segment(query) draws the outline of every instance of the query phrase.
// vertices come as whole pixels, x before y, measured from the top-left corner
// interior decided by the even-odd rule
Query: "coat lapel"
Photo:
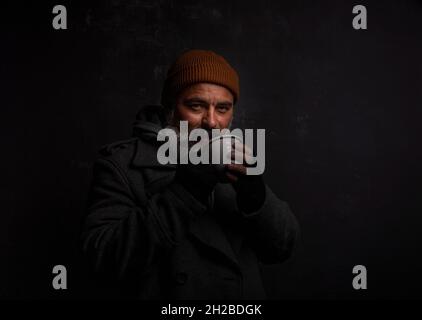
[[[217,251],[225,257],[231,264],[234,268],[238,270],[240,269],[238,261],[233,250],[224,233],[222,229],[212,217],[212,213],[207,212],[196,219],[191,223],[190,228],[190,232],[195,238],[208,247]]]
[[[239,270],[239,264],[235,254],[222,228],[213,217],[214,212],[206,212],[192,221],[189,231],[200,242],[208,247],[217,251],[225,257],[231,264],[235,268]],[[157,157],[157,153],[158,145],[153,143],[149,143],[139,139],[137,142],[136,150],[132,162],[132,166],[140,168],[147,168],[152,169],[154,178],[150,180],[149,183],[154,183],[152,182],[167,176],[176,169],[177,165],[163,165],[158,162]],[[217,202],[227,200],[225,199],[216,199]]]

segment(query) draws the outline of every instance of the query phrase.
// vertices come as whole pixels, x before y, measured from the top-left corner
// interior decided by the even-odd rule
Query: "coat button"
[[[183,272],[180,272],[175,275],[175,280],[177,284],[182,285],[186,283],[187,279],[187,274]]]

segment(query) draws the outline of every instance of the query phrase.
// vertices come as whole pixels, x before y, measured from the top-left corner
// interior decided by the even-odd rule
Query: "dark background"
[[[422,93],[422,2],[414,0],[380,1],[141,1],[105,0],[86,4],[69,1],[21,3],[1,9],[1,147],[0,298],[44,298],[63,299],[79,297],[85,281],[79,267],[76,245],[90,178],[90,168],[98,149],[104,144],[129,137],[137,110],[146,103],[157,103],[167,67],[179,53],[188,48],[212,49],[223,55],[237,69],[241,79],[241,95],[235,121],[244,128],[266,128],[266,181],[278,195],[289,202],[301,225],[302,239],[295,256],[284,264],[266,268],[265,278],[270,298],[405,298],[422,296],[422,239],[420,150]],[[51,285],[53,265],[64,264],[68,272],[68,291],[54,291]],[[352,267],[360,263],[368,268],[368,291],[352,289]],[[68,30],[54,30],[52,9],[55,4],[64,4],[68,12]],[[352,8],[358,4],[366,5],[368,12],[368,30],[354,30]]]

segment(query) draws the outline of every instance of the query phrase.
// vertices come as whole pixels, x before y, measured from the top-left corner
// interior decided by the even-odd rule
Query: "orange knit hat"
[[[234,97],[234,102],[236,102],[239,96],[239,78],[236,72],[223,57],[211,51],[201,50],[189,50],[180,55],[168,71],[164,85],[161,98],[161,103],[167,107],[173,107],[171,104],[179,93],[184,89],[191,85],[198,83],[211,83],[223,86],[230,90]]]

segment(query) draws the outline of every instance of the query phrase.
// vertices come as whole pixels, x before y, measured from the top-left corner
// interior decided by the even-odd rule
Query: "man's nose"
[[[217,123],[215,115],[215,112],[212,110],[208,110],[206,114],[203,118],[203,127],[210,129],[212,129],[217,127]]]

